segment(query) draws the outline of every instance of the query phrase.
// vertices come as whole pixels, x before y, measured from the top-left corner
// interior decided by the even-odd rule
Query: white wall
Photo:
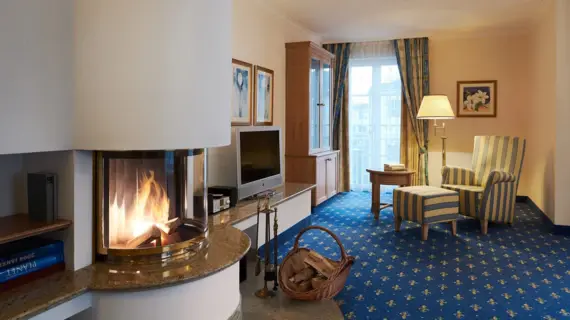
[[[0,155],[0,217],[11,215],[15,213],[22,213],[26,212],[26,203],[25,205],[26,197],[24,179],[22,179],[22,155],[18,154],[13,155]]]
[[[92,161],[91,152],[81,151],[64,151],[60,152],[53,152],[26,154],[22,155],[22,172],[19,176],[23,179],[24,195],[26,191],[26,172],[49,172],[57,174],[58,180],[58,218],[71,220],[73,224],[69,229],[53,234],[56,239],[64,240],[65,246],[66,268],[76,270],[91,264],[92,260],[92,225],[93,221],[92,192]],[[27,212],[27,203],[24,203],[23,212]]]
[[[74,238],[73,242],[74,248],[73,265],[67,268],[77,270],[89,265],[92,263],[93,255],[93,216],[96,212],[93,212],[93,160],[92,152],[88,151],[73,151],[73,226]]]
[[[563,225],[570,226],[570,187],[570,169],[567,164],[570,158],[570,99],[568,96],[568,91],[570,87],[570,3],[566,0],[557,0],[555,10],[556,30],[556,132],[555,171],[556,175],[555,182],[555,217],[554,222],[559,225]]]
[[[75,40],[74,62],[75,87],[73,149],[94,150],[155,150],[188,149],[228,145],[230,138],[231,55],[231,17],[232,0],[199,1],[113,0],[75,0],[75,21],[74,27]]]
[[[71,149],[72,139],[71,132],[73,79],[72,74],[73,48],[72,49],[73,0],[51,0],[47,1],[27,0],[1,0],[0,5],[0,154],[61,150]]]
[[[93,181],[92,162],[92,153],[85,151],[62,151],[58,152],[47,152],[11,155],[0,155],[0,217],[28,212],[27,199],[27,173],[42,172],[48,172],[57,174],[58,180],[58,218],[71,220],[74,224],[68,229],[52,233],[48,236],[65,241],[65,249],[66,265],[68,269],[77,270],[92,263],[92,229],[93,215],[92,199],[93,195],[92,186]]]

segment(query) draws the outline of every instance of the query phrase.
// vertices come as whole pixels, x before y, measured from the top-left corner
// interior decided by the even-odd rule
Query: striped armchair
[[[514,217],[515,203],[518,185],[525,152],[526,140],[518,137],[484,136],[476,136],[474,140],[474,150],[472,160],[472,169],[446,166],[442,168],[442,187],[459,192],[459,213],[476,218],[481,221],[481,232],[486,235],[489,221],[512,224]]]

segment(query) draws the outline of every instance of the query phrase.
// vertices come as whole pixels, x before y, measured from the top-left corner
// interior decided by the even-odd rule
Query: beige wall
[[[295,24],[259,0],[233,0],[233,39],[232,54],[234,58],[271,69],[275,72],[274,113],[274,124],[284,128],[285,120],[285,43],[290,42],[311,40],[320,43],[320,38],[315,34]]]
[[[556,29],[554,15],[554,7],[552,6],[544,14],[543,18],[538,21],[531,37],[529,68],[530,73],[529,77],[531,90],[529,95],[531,106],[528,110],[529,119],[527,134],[528,143],[524,169],[527,178],[524,193],[529,196],[553,221],[555,210],[555,177],[554,173],[556,130],[556,79]]]
[[[286,58],[285,43],[299,41],[312,41],[320,43],[320,37],[306,29],[295,24],[260,0],[233,0],[232,41],[232,57],[246,62],[273,70],[275,78],[274,97],[274,125],[281,126],[283,139],[285,139],[285,75]],[[235,184],[236,170],[235,164],[227,160],[235,158],[235,150],[230,147],[209,149],[208,176],[209,185],[230,185]]]
[[[570,4],[568,0],[557,0],[555,4],[554,15],[556,23],[556,41],[555,45],[556,55],[556,121],[555,174],[556,185],[555,194],[555,224],[570,226],[570,166],[567,165],[570,158],[570,100],[568,93],[570,86]]]
[[[507,36],[494,36],[459,38],[430,38],[430,93],[444,94],[448,96],[454,109],[457,104],[456,99],[457,81],[482,80],[498,80],[498,87],[497,118],[458,118],[446,121],[447,131],[447,165],[471,167],[471,155],[473,148],[473,138],[477,135],[505,135],[525,137],[529,118],[528,111],[531,104],[526,93],[529,88],[528,49],[531,38],[527,35],[515,35]],[[441,185],[441,137],[433,135],[433,120],[430,124],[429,164],[430,185]],[[519,190],[520,195],[526,188],[526,166],[523,170],[522,184]]]

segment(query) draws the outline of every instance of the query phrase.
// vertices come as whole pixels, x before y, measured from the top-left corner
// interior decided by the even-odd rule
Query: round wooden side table
[[[401,187],[406,186],[411,186],[412,181],[412,177],[415,172],[411,171],[387,171],[372,169],[365,170],[370,174],[370,181],[372,184],[372,203],[371,210],[374,215],[375,219],[378,220],[380,211],[388,207],[392,206],[392,204],[384,203],[380,203],[380,185],[396,185]]]

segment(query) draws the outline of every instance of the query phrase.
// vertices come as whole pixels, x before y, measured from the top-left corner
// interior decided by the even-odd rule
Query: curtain
[[[335,55],[334,66],[333,101],[333,150],[340,150],[340,170],[339,185],[340,191],[350,191],[349,153],[348,132],[348,94],[344,94],[348,91],[348,65],[351,49],[350,43],[339,43],[337,44],[325,44],[324,48]]]
[[[394,47],[391,41],[376,41],[374,42],[366,42],[352,43],[351,47],[350,56],[351,59],[357,59],[380,58],[395,58],[395,52]]]
[[[349,123],[351,179],[350,184],[351,190],[358,191],[371,191],[370,179],[366,169],[382,169],[385,163],[401,163],[400,151],[401,127],[402,85],[392,41],[353,43],[349,63],[349,80],[350,84],[349,99],[349,108],[350,118]],[[389,192],[393,187],[383,185],[380,192]]]
[[[416,118],[423,96],[429,94],[429,71],[428,48],[428,38],[415,38],[413,39],[402,39],[394,40],[393,44],[396,54],[398,65],[400,71],[405,110],[407,114],[407,121],[403,121],[406,125],[404,129],[407,137],[402,145],[405,149],[402,153],[405,157],[405,163],[409,170],[415,171],[413,182],[414,185],[429,185],[428,172],[428,120],[417,120]]]

